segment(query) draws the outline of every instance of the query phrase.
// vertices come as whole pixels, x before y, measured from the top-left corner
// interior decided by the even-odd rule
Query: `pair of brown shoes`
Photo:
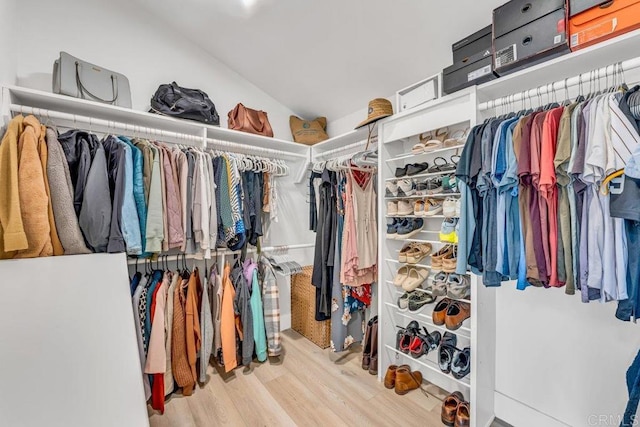
[[[464,396],[460,392],[456,391],[445,398],[442,405],[441,419],[444,424],[450,427],[470,427],[470,404],[464,400]]]
[[[422,382],[422,374],[418,371],[411,372],[409,365],[402,365],[398,366],[394,365],[390,365],[386,373],[384,380],[384,384],[387,389],[395,389],[396,394],[401,395],[406,395],[409,391],[420,388]]]
[[[440,326],[445,324],[448,330],[457,330],[462,326],[463,322],[471,316],[471,305],[465,302],[444,298],[435,306],[432,315],[433,324]]]
[[[377,375],[378,373],[378,316],[374,316],[367,324],[363,346],[362,368],[369,371],[370,375]]]

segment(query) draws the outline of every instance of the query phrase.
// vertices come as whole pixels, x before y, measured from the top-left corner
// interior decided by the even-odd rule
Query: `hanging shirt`
[[[221,333],[223,361],[225,372],[229,372],[237,367],[236,350],[236,333],[234,309],[235,291],[230,278],[230,266],[227,264],[224,269],[222,278],[223,292],[221,314]]]
[[[121,225],[123,238],[129,255],[142,255],[142,248],[140,222],[138,216],[134,192],[134,174],[133,155],[131,147],[127,144],[120,141],[120,145],[124,148],[125,165],[124,176],[124,195],[121,214]]]

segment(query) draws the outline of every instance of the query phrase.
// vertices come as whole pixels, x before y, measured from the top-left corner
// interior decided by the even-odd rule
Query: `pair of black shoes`
[[[454,334],[446,331],[440,343],[438,354],[438,363],[441,371],[448,374],[451,373],[454,378],[458,379],[462,379],[470,373],[470,365],[471,359],[469,346],[461,350],[457,348],[457,336]]]
[[[425,171],[429,168],[429,164],[426,162],[421,163],[409,164],[395,170],[395,178],[401,178],[407,176],[411,176],[419,174]]]

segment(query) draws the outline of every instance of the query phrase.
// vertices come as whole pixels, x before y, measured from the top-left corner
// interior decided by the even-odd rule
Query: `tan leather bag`
[[[326,132],[327,121],[325,117],[319,117],[313,120],[304,120],[292,115],[290,118],[290,127],[294,141],[300,143],[307,145],[313,145],[324,140],[329,139],[329,137]]]
[[[273,131],[268,119],[266,112],[254,110],[246,107],[240,102],[233,110],[228,113],[228,128],[239,131],[261,135],[269,137],[273,137]]]

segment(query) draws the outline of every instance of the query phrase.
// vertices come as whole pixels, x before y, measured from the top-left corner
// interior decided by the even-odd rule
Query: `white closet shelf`
[[[451,374],[447,374],[441,371],[437,363],[429,360],[424,357],[416,358],[402,352],[389,345],[384,345],[387,349],[399,355],[403,356],[409,360],[413,360],[426,368],[432,371],[457,383],[466,388],[470,388],[469,375],[468,375],[460,380],[454,378]]]
[[[398,178],[389,178],[384,181],[390,182],[393,182],[406,179],[413,180],[423,178],[435,177],[440,176],[446,175],[455,174],[455,170],[452,171],[428,173],[418,174],[411,176],[405,176]]]
[[[458,145],[449,147],[445,147],[425,152],[417,153],[419,154],[411,153],[406,153],[386,160],[387,163],[400,161],[408,159],[424,157],[425,156],[430,155],[456,150],[460,150],[464,147],[464,143]]]
[[[420,267],[425,268],[430,270],[432,268],[428,265],[422,264],[421,263],[415,264],[409,264],[405,262],[401,262],[393,259],[388,258],[384,260],[389,263],[406,265],[410,267]],[[427,259],[427,257],[426,256],[423,260],[423,261]]]
[[[197,122],[173,118],[156,114],[51,93],[37,90],[13,86],[5,86],[3,92],[3,97],[8,97],[8,104],[34,108],[34,113],[46,121],[47,116],[45,111],[38,114],[39,110],[49,110],[72,115],[85,116],[106,121],[112,123],[114,128],[122,129],[126,128],[132,131],[144,133],[146,127],[148,130],[172,132],[204,138],[235,143],[253,147],[277,150],[283,152],[301,155],[308,155],[310,147],[294,142],[236,131],[220,127],[212,126]],[[1,112],[5,118],[9,117],[10,111]],[[68,125],[72,126],[74,120],[69,120]]]
[[[337,149],[341,149],[348,145],[360,143],[366,144],[368,135],[368,132],[366,127],[350,131],[340,135],[332,137],[326,140],[313,145],[311,148],[314,156]]]
[[[592,70],[637,57],[640,43],[640,30],[636,30],[586,48],[550,60],[478,86],[477,90],[478,98],[482,101],[501,97],[539,86],[543,86],[548,83],[558,81],[575,76],[579,73],[586,73]]]

